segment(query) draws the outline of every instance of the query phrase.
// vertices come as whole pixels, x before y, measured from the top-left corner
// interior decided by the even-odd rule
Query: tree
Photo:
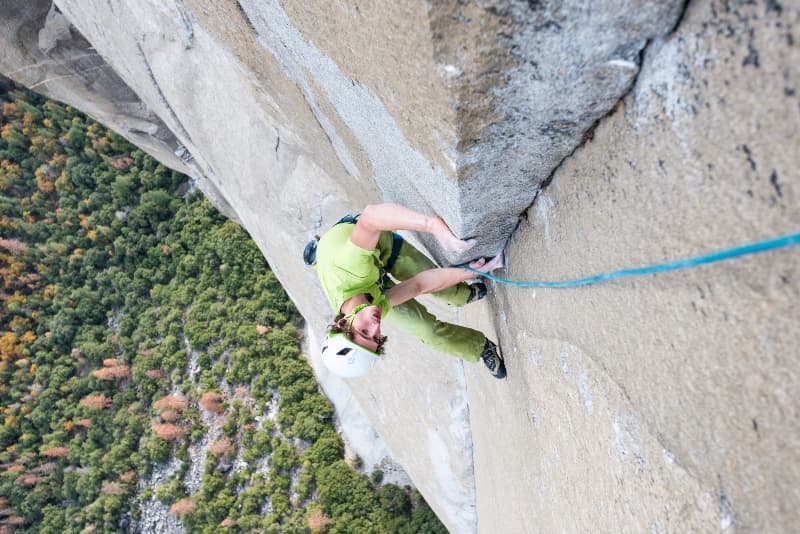
[[[88,396],[81,400],[79,404],[86,407],[94,409],[104,409],[109,407],[112,403],[112,399],[102,394],[97,394]]]
[[[130,367],[126,365],[111,365],[113,366],[103,367],[92,372],[92,375],[101,380],[106,381],[110,381],[129,378],[131,375]]]
[[[102,493],[114,495],[123,495],[126,491],[123,486],[116,482],[107,482],[102,485],[101,492]]]
[[[10,238],[0,238],[0,247],[6,250],[15,256],[25,256],[28,252],[28,248],[26,244],[16,239]]]
[[[210,445],[208,449],[208,452],[219,455],[226,455],[231,453],[236,449],[231,439],[227,437],[223,437]]]
[[[168,409],[170,409],[180,413],[186,410],[188,406],[188,401],[184,398],[174,395],[167,395],[156,401],[152,406],[158,411],[162,411]]]
[[[308,528],[314,532],[322,532],[326,531],[328,527],[332,525],[333,521],[318,507],[314,507],[310,509],[307,518],[307,522]]]
[[[224,400],[223,396],[219,393],[215,392],[205,392],[199,402],[200,406],[205,410],[212,413],[219,414],[223,413],[225,411]]]
[[[70,454],[70,450],[68,447],[50,447],[39,451],[42,456],[54,458],[62,458]]]
[[[32,532],[118,531],[125,516],[135,516],[135,480],[149,475],[158,463],[188,459],[187,436],[194,447],[206,432],[201,411],[222,414],[222,437],[211,444],[200,490],[189,498],[184,482],[186,463],[155,494],[175,508],[188,532],[200,532],[234,527],[239,531],[306,533],[311,527],[342,532],[380,531],[402,533],[435,531],[435,516],[414,496],[408,508],[408,492],[387,485],[376,492],[371,482],[342,463],[343,444],[331,425],[332,408],[320,392],[300,348],[299,316],[259,251],[240,226],[226,220],[197,192],[179,198],[171,193],[186,180],[73,109],[31,93],[16,91],[0,95],[4,117],[0,130],[0,360],[0,495],[8,495],[14,518]],[[278,405],[277,424],[253,414],[271,411]],[[188,361],[197,362],[200,376],[188,376]],[[306,508],[321,513],[309,524]],[[221,461],[240,452],[241,462]],[[269,465],[269,477],[259,470]]]
[[[188,433],[187,429],[181,426],[169,423],[165,423],[161,424],[155,424],[151,426],[155,434],[160,438],[166,441],[173,441],[183,437]]]

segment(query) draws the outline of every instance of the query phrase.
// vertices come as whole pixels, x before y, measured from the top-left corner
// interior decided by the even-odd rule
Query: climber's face
[[[379,306],[371,305],[365,307],[358,312],[353,319],[351,325],[351,338],[354,342],[371,351],[379,353],[385,339],[381,334],[381,310]]]

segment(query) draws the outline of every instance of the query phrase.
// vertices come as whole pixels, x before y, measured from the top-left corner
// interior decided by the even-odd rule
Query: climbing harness
[[[464,264],[459,267],[498,283],[519,287],[534,288],[567,288],[583,286],[624,277],[640,276],[684,269],[717,262],[742,256],[760,253],[776,249],[784,248],[800,244],[800,232],[775,238],[760,241],[723,250],[696,257],[642,267],[618,270],[578,279],[562,281],[519,281],[500,278],[487,273],[483,273]]]

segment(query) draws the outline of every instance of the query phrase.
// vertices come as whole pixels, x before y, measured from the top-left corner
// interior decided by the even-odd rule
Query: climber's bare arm
[[[459,268],[436,268],[424,271],[401,283],[386,290],[385,294],[391,306],[396,306],[423,294],[435,293],[475,277],[475,273]],[[482,272],[490,272],[495,269],[503,267],[503,255],[500,254],[487,262],[483,257],[470,263],[470,267]]]
[[[475,277],[475,274],[460,268],[437,268],[424,271],[401,283],[386,290],[385,294],[389,302],[392,307],[396,306],[413,299],[420,295],[434,293]]]
[[[363,210],[353,230],[350,239],[354,244],[366,250],[372,250],[377,246],[381,231],[405,230],[429,233],[433,235],[446,251],[461,253],[469,249],[475,244],[475,240],[461,240],[454,235],[441,217],[431,217],[397,204],[384,203],[380,204],[369,205]]]

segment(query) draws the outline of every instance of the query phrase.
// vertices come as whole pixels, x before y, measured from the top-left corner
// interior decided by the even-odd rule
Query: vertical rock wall
[[[684,1],[616,0],[593,2],[569,1],[498,2],[494,1],[431,3],[431,26],[436,60],[443,71],[455,105],[457,138],[456,153],[458,228],[465,235],[478,235],[481,239],[479,252],[492,255],[514,230],[520,214],[530,205],[539,189],[562,159],[571,153],[598,119],[606,115],[632,84],[639,70],[642,51],[651,39],[670,33],[683,9]]]
[[[495,288],[496,324],[508,356],[509,378],[506,386],[489,385],[483,377],[467,374],[475,450],[479,531],[790,532],[796,529],[800,456],[798,405],[800,313],[800,272],[797,249],[789,249],[694,269],[567,290]],[[565,161],[530,210],[509,244],[507,276],[514,279],[558,280],[687,257],[800,230],[798,163],[800,140],[800,51],[797,46],[800,10],[787,2],[691,2],[678,31],[654,42],[644,52],[642,69],[634,87],[580,149]],[[503,462],[492,460],[497,449],[514,452]]]

